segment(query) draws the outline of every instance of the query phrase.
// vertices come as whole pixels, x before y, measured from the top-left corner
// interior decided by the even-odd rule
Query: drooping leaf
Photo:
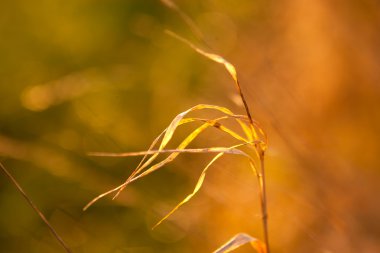
[[[212,253],[225,253],[230,252],[248,243],[259,253],[266,253],[266,251],[265,244],[256,238],[244,233],[239,233],[233,237],[219,248],[215,251]]]
[[[201,148],[179,149],[173,149],[155,150],[143,151],[124,153],[95,153],[96,156],[121,157],[130,156],[139,156],[156,154],[171,153],[217,153],[221,152],[227,154],[235,154],[242,155],[242,151],[241,150],[224,147],[212,147],[210,148]]]
[[[160,149],[165,147],[172,137],[176,129],[183,118],[189,113],[193,111],[207,109],[212,109],[217,110],[224,113],[228,115],[234,115],[230,110],[224,107],[212,105],[203,104],[199,104],[177,115],[172,121],[168,127],[160,146]]]
[[[148,169],[137,176],[132,178],[131,181],[145,176],[157,170],[167,164],[173,161],[179,154],[179,152],[174,152],[176,153],[171,153],[167,158],[158,163],[153,165]],[[185,138],[177,148],[177,149],[181,150],[186,148],[186,146],[190,144],[198,135],[210,126],[207,122],[203,124],[197,128]]]
[[[153,227],[153,229],[159,225],[165,220],[169,217],[179,208],[184,204],[188,202],[200,189],[204,181],[206,174],[207,171],[213,163],[225,154],[236,154],[245,156],[249,158],[250,158],[250,156],[244,152],[236,148],[240,146],[243,146],[245,144],[240,144],[227,148],[211,148],[212,152],[218,152],[218,153],[207,165],[203,170],[200,176],[192,193],[188,195],[178,204],[166,215]]]
[[[254,123],[250,113],[249,110],[248,106],[241,89],[237,75],[237,73],[236,69],[233,64],[232,64],[225,59],[221,56],[214,53],[207,52],[204,50],[196,46],[192,43],[184,38],[173,32],[169,30],[166,30],[166,33],[180,41],[186,44],[190,47],[195,51],[205,57],[215,62],[223,65],[232,78],[241,98],[248,117],[250,122],[250,127],[248,132],[246,132],[248,138],[250,138],[256,140],[258,139],[258,135],[254,126]]]
[[[112,193],[117,192],[114,198],[132,181],[136,180],[138,178],[135,178],[143,169],[147,167],[152,163],[159,153],[155,153],[143,164],[144,159],[149,155],[147,154],[145,155],[139,165],[132,173],[124,183],[110,190],[99,195],[89,202],[83,209],[84,210],[88,209],[90,206],[100,199]],[[206,122],[202,126],[198,127],[195,131],[186,138],[177,149],[183,149],[197,136],[204,130],[209,126],[222,126],[218,122],[219,120],[229,118],[233,118],[241,124],[245,124],[239,119],[244,119],[244,116],[236,115],[232,114],[227,108],[223,109],[221,106],[220,108],[222,112],[228,113],[228,115],[223,117],[218,118],[214,120],[208,120],[203,119],[200,121]],[[149,172],[146,172],[143,176],[148,174],[170,162],[174,160],[179,153],[173,153],[166,159],[150,168]],[[243,137],[225,127],[217,127],[221,130],[228,133],[238,139],[246,141]],[[168,127],[154,140],[149,149],[148,152],[152,150],[158,142],[161,137],[168,131]],[[195,118],[183,118],[178,122],[177,126],[191,122],[199,120]],[[199,105],[190,109],[202,109],[207,108],[212,109],[218,106],[212,106]],[[90,153],[90,155],[101,155],[106,156],[106,154],[96,153]],[[177,120],[173,120],[173,122]],[[175,124],[171,124],[172,126]]]
[[[232,64],[219,55],[212,53],[207,52],[194,45],[194,44],[182,37],[171,31],[167,30],[166,29],[166,33],[181,41],[189,46],[194,50],[200,54],[208,58],[213,61],[221,64],[224,65],[229,74],[230,74],[235,82],[238,82],[236,69],[235,68]]]
[[[233,114],[230,110],[224,107],[204,104],[199,104],[177,115],[170,124],[153,142],[148,150],[151,151],[159,141],[162,136],[162,140],[160,144],[158,151],[163,150],[174,134],[177,127],[183,124],[199,120],[195,118],[183,118],[189,113],[196,110],[211,109],[219,111],[227,115],[213,120],[203,119],[201,120],[205,123],[192,132],[177,148],[177,150],[182,150],[202,132],[208,127],[213,126],[229,134],[239,140],[247,143],[250,138],[248,140],[230,129],[220,124],[218,121],[222,119],[231,118],[235,119],[244,130],[248,127],[241,119],[246,119],[246,116],[237,115]],[[144,161],[148,156],[146,153],[139,165],[132,173],[124,183],[98,196],[88,203],[84,208],[85,210],[99,199],[112,193],[117,192],[114,197],[115,199],[118,195],[129,183],[149,174],[174,160],[178,156],[179,152],[175,152],[171,154],[164,160],[152,166],[147,170],[143,172],[143,170],[149,166],[158,156],[159,152],[155,152],[148,160]]]
[[[195,121],[195,118],[184,118],[188,113],[195,110],[210,109],[214,109],[225,113],[228,116],[221,117],[215,120],[204,120],[204,122],[210,124],[210,126],[217,126],[217,122],[219,125],[221,130],[228,133],[234,137],[244,141],[245,139],[231,130],[225,127],[218,123],[218,119],[219,120],[226,118],[233,118],[241,125],[246,125],[238,118],[244,118],[244,116],[235,115],[228,109],[223,107],[211,105],[199,104],[177,115],[170,124],[154,141],[151,145],[149,149],[150,150],[155,146],[161,136],[164,135],[158,150],[164,149],[173,136],[175,131],[177,127],[183,124]],[[157,153],[151,156],[144,164],[143,162],[147,156],[144,156],[140,163],[130,176],[129,176],[125,182],[125,186],[121,187],[112,199],[115,199],[126,186],[133,177],[134,177],[153,162],[158,155]]]
[[[147,153],[201,153],[215,153],[230,154],[241,155],[245,156],[249,158],[249,155],[242,151],[237,149],[226,148],[222,147],[215,147],[217,148],[196,149],[183,149],[179,150],[179,149],[155,151],[145,151],[140,153],[140,155],[143,155]],[[86,210],[93,204],[100,199],[112,193],[121,189],[121,188],[126,186],[126,182],[110,190],[99,195],[88,203],[83,209],[84,211]],[[131,178],[128,182],[132,182],[145,175],[141,175],[141,176],[135,178]],[[240,146],[244,145],[245,144],[241,144]],[[246,143],[246,145],[248,144],[250,143]],[[238,144],[236,147],[239,146]]]
[[[152,229],[156,228],[158,226],[165,220],[170,216],[179,208],[184,204],[187,202],[198,192],[202,185],[205,177],[206,176],[206,172],[211,165],[225,153],[218,153],[210,162],[205,168],[202,172],[192,193],[188,195],[178,204],[166,215],[159,221],[156,223]]]
[[[230,110],[224,107],[212,105],[203,104],[199,104],[177,115],[172,121],[168,127],[164,131],[164,136],[162,140],[158,150],[164,149],[173,136],[176,129],[179,125],[192,121],[193,120],[183,118],[188,114],[193,111],[198,110],[209,109],[213,109],[221,112],[226,114],[231,117],[235,118],[240,125],[245,125],[245,123],[241,121],[237,115],[233,114]],[[143,164],[137,167],[133,174],[133,176],[137,174],[145,168],[149,166],[157,156],[159,154],[156,154],[151,157]],[[215,126],[217,120],[207,120],[206,122],[211,126]],[[227,131],[231,134],[232,134],[232,131]],[[151,147],[155,147],[152,144]],[[235,133],[235,137],[237,136]],[[222,119],[223,117],[219,118]]]
[[[177,151],[181,153],[181,150],[172,149],[158,150],[153,150],[154,146],[155,146],[159,139],[166,131],[166,128],[153,142],[147,151],[129,152],[89,152],[88,154],[89,156],[108,157],[121,157],[140,156],[144,155],[144,157],[136,168],[140,168],[142,163],[148,155],[164,153],[169,153]],[[196,118],[186,118],[181,120],[180,125],[186,123],[194,121],[201,121],[207,123],[216,128],[228,134],[236,139],[246,143],[253,142],[246,139],[232,130],[217,122],[222,119],[229,118],[227,117],[221,117],[213,120],[202,119]],[[196,149],[187,149],[183,152],[193,153],[197,153]],[[208,149],[204,149],[206,153]]]

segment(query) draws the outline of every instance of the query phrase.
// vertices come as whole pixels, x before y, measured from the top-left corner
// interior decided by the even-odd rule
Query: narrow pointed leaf
[[[179,208],[184,204],[186,203],[198,192],[202,185],[204,181],[206,174],[206,172],[211,165],[225,153],[218,153],[205,168],[202,172],[192,193],[187,196],[176,206],[166,215],[158,222],[156,224],[152,229],[156,228],[158,226],[169,217]]]
[[[244,245],[249,243],[258,253],[266,253],[266,249],[264,243],[263,243],[259,240],[247,234],[243,233],[239,233],[233,237],[227,242],[218,249],[212,253],[225,253],[230,252]]]
[[[186,44],[198,53],[215,62],[223,65],[227,71],[231,76],[237,89],[239,93],[245,108],[251,124],[253,123],[253,120],[250,114],[249,109],[244,98],[238,79],[237,74],[236,68],[229,62],[221,56],[216,54],[207,52],[204,50],[196,46],[192,43],[184,38],[173,32],[169,30],[166,30],[166,33],[182,42]],[[257,135],[256,131],[254,127],[250,127],[250,129],[251,133],[247,133],[247,137],[252,136],[255,140],[257,139]],[[241,127],[245,128],[244,126]]]
[[[188,195],[178,204],[166,215],[153,227],[153,229],[159,225],[165,220],[169,217],[179,208],[184,204],[188,202],[200,189],[204,181],[206,174],[207,171],[213,163],[225,154],[236,154],[245,156],[249,158],[250,160],[250,156],[244,152],[236,148],[244,145],[246,144],[240,144],[227,148],[212,148],[211,150],[214,152],[219,152],[207,165],[203,170],[192,193]]]
[[[219,55],[212,53],[207,52],[194,45],[194,44],[180,36],[176,34],[171,31],[167,30],[166,32],[170,35],[186,44],[200,54],[208,58],[213,61],[221,64],[224,65],[229,74],[230,74],[235,82],[239,81],[238,80],[237,77],[237,73],[235,67],[229,62]]]
[[[159,153],[155,153],[142,165],[143,161],[147,158],[148,154],[144,156],[139,165],[132,173],[124,183],[104,193],[99,195],[89,202],[83,209],[84,210],[88,209],[90,206],[100,199],[112,193],[117,192],[114,198],[117,197],[120,192],[131,182],[134,177],[138,175],[141,171],[152,163]],[[228,115],[212,120],[193,118],[185,118],[181,120],[178,124],[179,125],[185,124],[190,122],[199,121],[199,120],[205,122],[202,128],[206,125],[211,126],[216,126],[219,120],[230,118],[234,119],[240,123],[245,124],[239,119],[243,119],[246,117],[239,115],[229,114],[230,111],[227,109],[222,111],[229,113]],[[247,141],[243,137],[224,127],[218,128],[228,133],[234,137],[242,140]],[[152,150],[157,143],[160,138],[165,134],[168,128],[167,128],[155,139],[148,150],[148,152]],[[173,160],[173,157],[169,157],[164,161],[164,164],[161,163],[159,166],[156,166],[157,170],[160,167]],[[195,131],[192,133],[196,132],[196,135],[190,138],[194,138],[201,132]],[[189,139],[187,139],[187,143],[183,148],[187,146],[189,142]],[[204,108],[202,104],[199,108]],[[215,107],[216,106],[211,106],[208,108]],[[106,156],[106,154],[99,154],[102,155]],[[98,154],[94,153],[94,155],[98,155]],[[221,126],[220,124],[217,126]]]
[[[159,150],[163,150],[172,137],[177,127],[183,124],[195,121],[195,118],[184,118],[188,113],[195,110],[208,109],[212,109],[220,111],[228,115],[227,116],[218,118],[221,119],[228,117],[236,118],[239,124],[245,124],[239,119],[238,115],[234,115],[229,109],[222,107],[213,105],[199,104],[179,114],[175,117],[171,123],[155,140],[150,146],[149,150],[153,148],[156,144],[162,134],[165,134],[159,147]],[[137,167],[133,172],[127,179],[124,184],[126,186],[121,187],[118,191],[113,198],[114,199],[119,195],[121,191],[123,191],[130,180],[142,171],[152,163],[156,158],[159,154],[153,154],[144,164],[143,162],[147,157],[145,155]],[[225,129],[224,131],[237,137],[238,135],[231,130]],[[211,121],[213,120],[207,120],[206,122],[217,122],[217,120]],[[211,124],[215,127],[215,123]]]
[[[158,154],[167,153],[218,153],[220,152],[228,154],[236,154],[241,155],[242,151],[237,149],[233,149],[225,147],[212,147],[210,148],[204,148],[182,149],[171,149],[157,150],[141,151],[137,152],[121,153],[93,153],[93,155],[98,156],[118,157],[133,156],[137,156],[150,155],[160,153]]]

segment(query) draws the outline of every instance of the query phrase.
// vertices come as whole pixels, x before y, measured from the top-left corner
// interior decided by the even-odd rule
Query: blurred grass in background
[[[138,163],[139,159],[93,158],[85,155],[90,151],[123,152],[145,150],[176,114],[198,103],[225,105],[241,113],[232,83],[223,68],[206,60],[163,33],[163,29],[170,29],[196,42],[197,38],[176,13],[156,1],[121,0],[33,1],[2,1],[0,8],[0,158],[75,252],[210,252],[237,232],[246,232],[261,238],[261,231],[256,181],[243,160],[225,158],[212,168],[200,193],[156,230],[150,229],[162,216],[191,191],[202,168],[206,165],[210,155],[184,155],[175,163],[128,187],[117,200],[103,199],[84,213],[81,208],[95,196],[121,183]],[[375,193],[379,192],[380,66],[379,3],[373,0],[355,1],[270,1],[226,0],[186,1],[177,1],[181,9],[192,17],[204,35],[206,43],[214,50],[233,62],[240,72],[242,84],[257,120],[261,122],[268,133],[270,142],[267,157],[270,235],[274,252],[378,252],[380,248],[380,204]],[[0,177],[0,252],[62,252],[48,230],[5,177]],[[194,143],[195,147],[205,147],[213,143],[220,146],[232,141],[211,130]],[[185,127],[179,133],[177,140],[184,136],[189,129]],[[239,252],[251,252],[249,248],[242,248]]]

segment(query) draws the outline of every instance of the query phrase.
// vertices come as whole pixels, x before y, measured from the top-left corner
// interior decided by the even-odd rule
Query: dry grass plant
[[[88,203],[83,209],[86,210],[98,200],[110,194],[114,193],[114,199],[131,183],[148,175],[175,160],[178,155],[182,153],[216,153],[203,170],[192,192],[188,195],[160,220],[154,225],[153,229],[159,225],[175,212],[179,208],[184,204],[191,200],[194,195],[201,189],[207,172],[214,162],[226,154],[244,156],[247,160],[248,164],[256,176],[259,186],[259,192],[263,231],[263,241],[244,233],[239,233],[213,252],[216,253],[229,252],[249,243],[258,253],[270,253],[268,234],[268,221],[265,170],[264,162],[265,152],[267,148],[267,138],[266,134],[257,122],[253,118],[238,79],[236,68],[229,62],[219,55],[205,51],[182,37],[170,31],[166,31],[167,34],[187,45],[201,55],[211,60],[224,66],[227,71],[232,78],[245,110],[245,115],[237,115],[227,108],[221,106],[205,104],[199,104],[177,115],[163,132],[153,141],[148,150],[140,152],[116,153],[93,152],[88,155],[95,156],[120,157],[143,156],[139,164],[127,179],[120,185],[110,190],[99,195]],[[188,148],[192,141],[205,130],[211,127],[215,128],[229,135],[240,143],[239,144],[227,147]],[[192,122],[201,122],[202,124],[196,128],[178,145],[176,149],[166,149],[167,144],[170,142],[178,127]],[[179,14],[179,15],[190,28],[197,38],[205,44],[202,34],[190,17],[185,14],[175,3],[169,0],[160,0],[163,4]],[[212,110],[223,114],[223,116],[216,118],[195,118],[187,115],[192,112],[201,110]],[[236,132],[221,123],[226,120],[235,121],[240,125],[241,133]],[[158,154],[166,153],[170,154],[163,160],[157,162]],[[248,147],[248,151],[243,151],[242,147]]]
[[[249,108],[239,83],[236,70],[234,66],[219,55],[207,52],[194,45],[187,40],[168,30],[168,34],[188,45],[198,53],[214,61],[223,65],[233,79],[238,92],[243,103],[246,115],[237,115],[227,108],[215,105],[201,104],[195,106],[177,115],[168,126],[152,143],[147,151],[123,153],[104,153],[98,152],[88,153],[92,156],[124,157],[133,156],[143,156],[141,162],[128,178],[120,185],[98,196],[88,203],[84,208],[84,211],[101,198],[115,192],[114,200],[126,186],[131,183],[146,176],[173,161],[180,153],[217,153],[203,170],[192,193],[187,196],[155,225],[154,228],[160,224],[176,211],[180,207],[189,201],[201,188],[208,170],[214,162],[224,155],[228,154],[239,155],[245,157],[256,176],[258,181],[260,192],[259,192],[261,208],[264,237],[264,242],[259,240],[244,233],[239,233],[214,252],[218,253],[231,251],[249,242],[260,253],[269,252],[267,215],[267,202],[265,180],[265,175],[264,158],[267,147],[267,136],[257,121],[252,118]],[[193,149],[187,147],[201,133],[209,127],[214,127],[227,134],[241,143],[227,147],[213,147]],[[193,122],[202,122],[202,125],[198,127],[192,132],[180,143],[176,149],[165,149],[178,127]],[[215,119],[187,117],[191,112],[199,110],[215,110],[225,115]],[[235,132],[221,123],[224,120],[230,120],[235,121],[241,126],[241,133]],[[160,153],[170,153],[163,161],[156,162],[156,159]],[[240,148],[244,146],[248,147],[250,151],[244,151]]]

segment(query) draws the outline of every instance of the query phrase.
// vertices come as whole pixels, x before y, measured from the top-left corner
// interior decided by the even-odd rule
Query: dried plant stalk
[[[28,196],[23,189],[16,180],[3,165],[4,164],[0,163],[0,168],[9,179],[12,183],[17,189],[27,202],[40,217],[41,219],[47,226],[53,235],[57,240],[67,253],[73,253],[64,241],[49,222],[44,215]]]
[[[246,115],[237,115],[233,113],[227,108],[221,106],[201,104],[193,107],[177,115],[168,126],[152,143],[147,151],[123,153],[114,153],[94,152],[89,154],[95,156],[125,157],[132,156],[143,156],[141,162],[124,183],[96,197],[85,206],[84,211],[102,197],[116,192],[115,198],[130,183],[154,172],[173,161],[182,153],[217,153],[203,170],[194,188],[193,192],[188,195],[178,204],[153,227],[154,228],[160,224],[175,212],[179,208],[193,198],[193,197],[202,187],[207,171],[214,162],[225,154],[241,155],[247,157],[259,183],[259,191],[262,219],[264,239],[264,243],[255,238],[243,233],[238,234],[216,251],[218,253],[231,251],[249,242],[258,253],[270,253],[269,247],[267,213],[267,202],[265,178],[264,156],[267,145],[267,137],[265,133],[258,123],[252,117],[247,103],[240,86],[235,67],[229,62],[219,55],[207,52],[201,49],[185,39],[170,31],[165,32],[186,44],[200,54],[213,61],[223,65],[232,78],[243,103]],[[187,148],[191,142],[209,127],[214,127],[229,135],[240,143],[230,147],[213,147],[198,149]],[[200,126],[196,128],[174,149],[165,149],[167,145],[171,140],[177,129],[181,125],[196,121],[203,122]],[[191,112],[205,109],[213,110],[224,114],[224,116],[214,119],[204,119],[185,117]],[[241,127],[243,134],[238,133],[221,124],[220,120],[235,120]],[[159,155],[163,153],[170,153],[164,160],[154,163]],[[251,152],[245,152],[239,149],[244,146],[249,147]],[[260,166],[256,166],[255,160],[259,162]]]

